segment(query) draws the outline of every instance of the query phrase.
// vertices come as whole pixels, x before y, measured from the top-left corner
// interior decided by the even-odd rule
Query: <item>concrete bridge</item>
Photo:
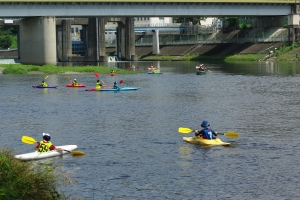
[[[106,62],[107,58],[105,50],[105,24],[108,22],[117,22],[117,45],[116,50],[124,60],[136,60],[135,49],[134,18],[139,16],[148,17],[160,16],[162,17],[205,16],[209,17],[214,16],[250,16],[254,17],[277,16],[289,16],[289,25],[293,28],[299,27],[299,17],[295,0],[225,0],[109,0],[6,0],[0,0],[0,18],[23,18],[20,22],[20,49],[20,59],[22,64],[35,64],[39,65],[48,64],[56,64],[58,58],[62,61],[68,61],[72,53],[71,38],[70,34],[71,26],[70,20],[62,20],[60,26],[56,26],[57,22],[56,18],[88,18],[87,25],[83,26],[83,36],[87,42],[87,61],[99,61]],[[153,53],[158,52],[159,46],[158,35],[158,31],[153,32],[153,40],[156,45],[153,46]]]

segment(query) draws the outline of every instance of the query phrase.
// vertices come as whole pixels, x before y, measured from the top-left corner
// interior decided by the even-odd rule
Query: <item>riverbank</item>
[[[300,47],[288,46],[282,48],[272,52],[271,54],[267,53],[245,54],[238,54],[223,56],[216,56],[194,55],[173,56],[167,55],[149,55],[141,56],[139,60],[148,61],[200,61],[223,61],[227,62],[240,61],[264,61],[268,60],[283,61],[295,61],[299,60],[299,55],[297,58],[297,54],[298,56],[300,52]]]
[[[88,73],[92,74],[97,73],[103,75],[109,75],[112,70],[116,72],[118,74],[135,74],[142,73],[136,71],[121,69],[115,67],[95,66],[75,66],[71,67],[59,66],[50,65],[38,66],[33,65],[11,64],[0,64],[0,73],[5,74],[67,74],[84,73]]]

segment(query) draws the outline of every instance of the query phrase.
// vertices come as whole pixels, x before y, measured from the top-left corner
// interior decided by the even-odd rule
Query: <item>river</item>
[[[58,85],[58,89],[37,89],[30,86],[39,84],[46,75],[8,75],[0,74],[0,85],[1,91],[0,102],[2,119],[0,136],[1,140],[1,148],[12,148],[16,154],[31,152],[34,146],[21,143],[21,137],[26,134],[40,141],[43,132],[50,133],[52,142],[56,145],[77,144],[79,150],[85,152],[85,156],[73,156],[71,154],[34,162],[40,164],[47,162],[54,165],[59,164],[59,170],[74,180],[74,186],[63,186],[67,196],[78,199],[295,199],[300,199],[298,173],[299,175],[300,128],[298,111],[300,106],[300,69],[297,63],[274,63],[270,62],[229,64],[223,63],[204,63],[210,71],[205,75],[196,75],[195,67],[199,62],[166,61],[164,62],[151,62],[155,66],[160,66],[161,75],[149,75],[146,70],[150,62],[135,62],[136,69],[146,73],[133,75],[99,76],[106,84],[111,85],[115,81],[123,80],[122,86],[140,87],[137,91],[106,92],[88,92],[83,88],[68,88],[64,86],[68,81],[67,77],[76,78],[79,83],[85,83],[88,87],[94,87],[97,78],[92,74],[64,74],[48,75],[47,81],[48,85]],[[181,137],[194,135],[178,133],[178,127],[200,128],[203,119],[209,121],[213,129],[219,132],[233,131],[239,133],[239,138],[230,138],[220,135],[222,141],[232,143],[229,147],[218,146],[208,147],[186,143]],[[119,63],[121,68],[133,63]]]

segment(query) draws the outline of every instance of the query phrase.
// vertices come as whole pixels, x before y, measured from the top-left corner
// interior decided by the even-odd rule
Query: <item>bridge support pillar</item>
[[[125,26],[122,22],[118,22],[118,25],[116,33],[117,34],[116,37],[117,40],[116,47],[117,56],[123,60],[126,60],[125,55]]]
[[[87,43],[86,60],[87,61],[93,61],[93,62],[97,61],[97,45],[98,47],[97,39],[97,35],[96,18],[89,18],[88,20]]]
[[[153,34],[153,54],[157,55],[158,54],[160,53],[159,48],[159,30],[152,30]]]
[[[66,62],[70,60],[70,57],[72,57],[72,48],[71,29],[71,21],[69,20],[62,20],[61,26],[58,26],[57,29],[57,56],[59,61]]]
[[[106,54],[106,50],[105,35],[105,18],[101,17],[98,20],[98,40],[99,38],[98,42],[99,56],[99,61],[102,62],[108,62],[108,58]]]
[[[134,22],[134,18],[132,17],[128,17],[126,18],[125,31],[125,56],[126,60],[130,60],[132,61],[137,60],[137,56],[135,54],[135,37]]]
[[[20,33],[20,62],[23,64],[27,64],[44,65],[48,64],[57,65],[56,38],[56,22],[55,17],[35,17],[33,18],[25,18],[21,20],[19,29]]]

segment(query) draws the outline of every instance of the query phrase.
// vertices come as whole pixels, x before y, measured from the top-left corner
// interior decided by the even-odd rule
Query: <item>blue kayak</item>
[[[162,74],[162,72],[148,72],[148,74]]]
[[[114,88],[100,88],[102,89],[90,88],[86,89],[85,91],[128,91],[137,90],[140,88],[134,87],[123,87],[118,89]]]

